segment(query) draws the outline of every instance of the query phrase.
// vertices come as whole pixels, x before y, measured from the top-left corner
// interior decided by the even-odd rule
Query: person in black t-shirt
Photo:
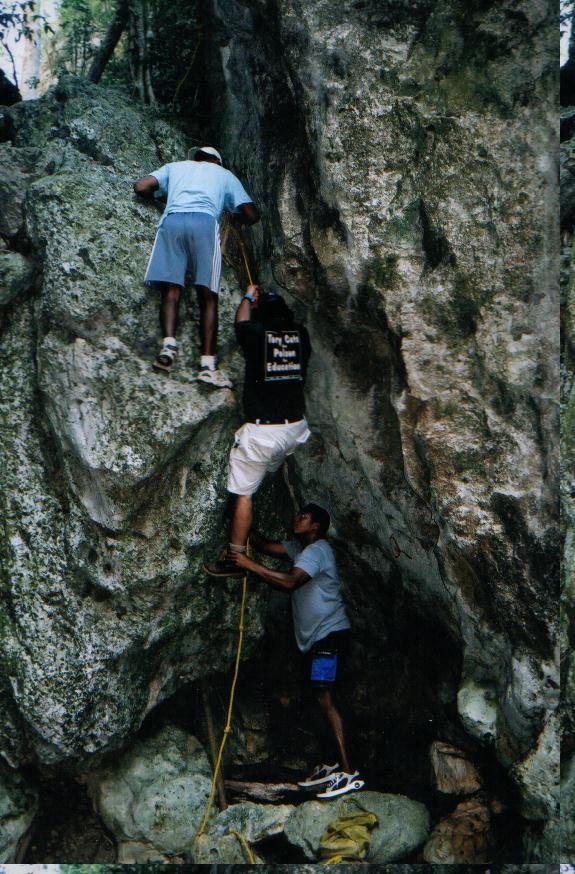
[[[310,435],[306,420],[303,389],[311,348],[307,330],[294,322],[293,314],[281,296],[274,293],[262,293],[258,286],[250,285],[237,310],[235,324],[237,338],[245,357],[244,408],[245,424],[237,431],[229,462],[228,491],[236,496],[228,548],[218,561],[203,567],[212,576],[242,576],[243,572],[231,558],[231,554],[245,551],[248,535],[252,521],[253,496],[267,473],[275,472],[298,445],[306,442]]]

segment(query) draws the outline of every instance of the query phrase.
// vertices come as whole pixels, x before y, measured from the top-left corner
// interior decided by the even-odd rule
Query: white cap
[[[197,150],[210,155],[211,155],[217,158],[221,165],[222,159],[220,153],[214,148],[210,146],[204,146],[206,147],[201,147]]]

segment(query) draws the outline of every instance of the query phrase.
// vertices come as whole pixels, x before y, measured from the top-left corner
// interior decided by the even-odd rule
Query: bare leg
[[[218,323],[218,295],[213,292],[207,287],[198,285],[196,287],[200,311],[200,327],[201,355],[208,355],[213,356],[216,354]]]
[[[160,320],[163,337],[176,337],[178,313],[182,287],[178,285],[165,283],[162,288],[162,296],[160,312]]]
[[[253,505],[252,496],[237,495],[236,502],[232,521],[230,537],[230,543],[237,545],[245,545],[247,541],[253,518],[252,509]]]
[[[343,722],[339,712],[335,706],[330,689],[324,689],[318,695],[318,700],[323,712],[326,717],[333,734],[338,748],[341,766],[346,773],[352,773],[348,759]]]

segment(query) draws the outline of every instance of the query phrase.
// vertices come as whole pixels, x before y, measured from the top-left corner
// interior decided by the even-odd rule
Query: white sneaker
[[[169,372],[172,368],[172,366],[178,355],[178,346],[175,340],[170,343],[171,338],[166,338],[163,342],[162,347],[152,365],[154,369]]]
[[[302,781],[298,781],[297,785],[303,788],[313,787],[324,784],[330,781],[340,766],[338,762],[333,765],[329,765],[323,764],[316,766],[310,775]]]
[[[232,388],[233,385],[228,375],[223,370],[211,370],[205,366],[197,373],[197,380],[218,388]]]
[[[361,789],[366,784],[359,776],[359,772],[355,771],[352,775],[345,772],[339,772],[332,774],[327,787],[323,792],[317,794],[316,798],[323,798],[328,799],[336,797],[349,792]]]

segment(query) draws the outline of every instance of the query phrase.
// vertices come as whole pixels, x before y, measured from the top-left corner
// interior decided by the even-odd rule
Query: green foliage
[[[102,78],[102,84],[135,88],[134,75],[138,63],[137,56],[145,53],[155,97],[160,104],[188,117],[197,113],[204,99],[201,87],[204,58],[201,23],[196,4],[185,0],[144,0],[131,5],[131,22],[116,48]],[[93,57],[113,20],[118,0],[62,0],[60,7],[60,44],[57,63],[59,71],[86,76]],[[134,44],[144,34],[145,48]]]
[[[184,0],[156,0],[151,9],[151,32],[150,59],[154,89],[159,102],[183,114],[189,115],[195,112],[201,104],[203,97],[201,90],[202,79],[200,72],[203,67],[203,37],[199,15],[196,6]],[[168,47],[178,45],[178,51],[171,51]]]
[[[24,0],[24,2],[18,2],[6,3],[5,0],[0,0],[0,41],[3,42],[9,32],[15,31],[15,41],[17,42],[23,37],[29,39],[33,38],[35,31],[35,23],[39,21],[44,22],[43,27],[46,32],[50,32],[52,28],[47,24],[44,16],[34,12],[35,4],[32,0]]]
[[[115,5],[113,0],[62,0],[59,12],[62,39],[58,56],[58,65],[61,70],[78,75],[84,75],[87,71],[90,62],[108,28],[113,15]]]

